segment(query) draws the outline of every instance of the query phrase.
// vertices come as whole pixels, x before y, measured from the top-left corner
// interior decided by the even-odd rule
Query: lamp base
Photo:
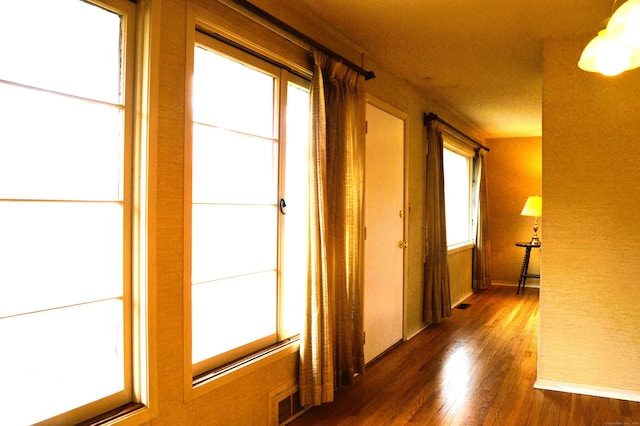
[[[537,232],[538,228],[537,217],[534,217],[534,223],[533,232],[534,230],[530,244],[538,245],[542,244],[541,243],[538,237]]]

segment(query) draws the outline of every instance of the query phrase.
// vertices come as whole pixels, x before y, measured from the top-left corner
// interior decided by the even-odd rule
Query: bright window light
[[[470,242],[471,226],[471,175],[471,159],[449,149],[445,148],[443,153],[444,163],[445,196],[446,214],[447,243],[449,247]]]
[[[130,352],[130,319],[124,314],[129,304],[126,288],[131,282],[125,273],[130,261],[124,258],[131,239],[125,232],[129,220],[125,206],[125,116],[123,78],[124,72],[122,15],[80,0],[25,0],[0,2],[0,118],[0,340],[3,348],[0,353],[0,424],[31,424],[80,410],[76,423],[131,401]]]
[[[254,57],[234,52],[230,47],[218,44],[202,36],[204,44],[194,47],[192,159],[191,264],[192,298],[192,359],[195,375],[244,356],[299,333],[301,326],[307,270],[308,200],[307,192],[308,154],[309,92],[303,83],[295,84],[280,77],[281,70]],[[284,133],[280,134],[281,109],[286,109]],[[286,215],[280,211],[280,198],[286,199]],[[280,98],[280,84],[286,84],[286,98]]]

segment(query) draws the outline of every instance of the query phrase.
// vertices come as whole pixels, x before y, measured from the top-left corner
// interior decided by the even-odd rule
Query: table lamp
[[[522,210],[521,215],[526,216],[534,217],[533,235],[530,243],[533,244],[539,245],[540,241],[537,234],[538,226],[537,219],[542,216],[542,197],[538,196],[529,196]]]

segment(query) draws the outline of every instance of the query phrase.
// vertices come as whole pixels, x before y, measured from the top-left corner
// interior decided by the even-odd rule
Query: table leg
[[[522,286],[522,290],[524,293],[524,288],[526,281],[526,280],[528,273],[528,267],[531,249],[531,247],[525,247],[525,252],[522,264],[520,276],[518,284],[517,293],[518,295],[520,291],[520,287]]]

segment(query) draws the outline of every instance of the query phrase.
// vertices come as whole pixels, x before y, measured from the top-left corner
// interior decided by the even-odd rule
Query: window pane
[[[78,0],[21,0],[17,1],[2,1],[0,7],[0,56],[2,63],[0,70],[0,79],[114,103],[120,103],[120,66],[120,36],[121,32],[119,15]]]
[[[267,345],[297,334],[302,323],[307,266],[307,249],[308,191],[307,186],[309,99],[308,89],[288,82],[286,103],[279,99],[280,78],[286,76],[272,65],[238,52],[244,63],[224,55],[235,55],[228,46],[211,40],[211,45],[225,53],[218,53],[196,46],[194,62],[192,164],[191,266],[192,278],[192,361],[196,364],[195,373],[253,352]],[[278,133],[278,120],[286,104],[286,141]],[[286,216],[279,213],[278,200],[285,197],[287,205]]]
[[[228,129],[269,138],[273,137],[276,128],[275,123],[274,107],[276,88],[275,79],[270,75],[205,49],[196,48],[194,61],[193,100],[193,118],[195,122],[205,123]]]
[[[0,152],[0,343],[0,424],[30,424],[65,413],[65,420],[56,419],[58,423],[77,422],[132,401],[133,378],[125,373],[131,370],[131,340],[130,301],[128,288],[131,278],[124,272],[130,270],[131,224],[124,188],[129,175],[124,166],[133,151],[125,151],[126,130],[123,81],[126,58],[120,55],[134,46],[123,42],[124,24],[129,23],[127,34],[134,35],[135,6],[119,1],[103,0],[104,8],[79,0],[23,0],[0,2]],[[118,4],[129,12],[114,13],[105,8]]]
[[[112,300],[3,319],[0,323],[0,342],[4,342],[0,354],[0,399],[2,406],[0,413],[0,425],[31,424],[120,391],[123,387],[123,345],[122,300]]]
[[[194,205],[192,221],[192,282],[197,283],[257,272],[276,269],[277,247],[275,243],[277,236],[277,208],[273,206],[228,206]],[[239,303],[239,301],[229,301],[229,303]]]
[[[0,84],[0,115],[3,123],[0,127],[0,198],[78,200],[121,200],[122,170],[122,121],[120,108],[93,103],[57,95]]]
[[[195,363],[276,333],[276,271],[268,272],[237,277],[194,286],[192,294],[193,335],[192,352],[192,361]]]
[[[290,337],[300,333],[303,322],[305,307],[305,292],[307,279],[308,249],[308,191],[309,111],[309,90],[290,83],[288,87],[287,114],[287,122],[285,196],[287,205],[287,212],[284,225],[284,238],[283,321],[282,337]]]
[[[115,203],[64,203],[42,202],[0,202],[0,317],[78,303],[122,296],[123,263],[122,206]]]
[[[444,148],[445,197],[447,229],[447,241],[448,245],[452,245],[470,241],[470,175],[469,158]]]
[[[193,185],[192,192],[193,202],[206,202],[254,204],[273,204],[277,197],[277,143],[271,139],[258,138],[200,125],[194,125],[193,140]]]

